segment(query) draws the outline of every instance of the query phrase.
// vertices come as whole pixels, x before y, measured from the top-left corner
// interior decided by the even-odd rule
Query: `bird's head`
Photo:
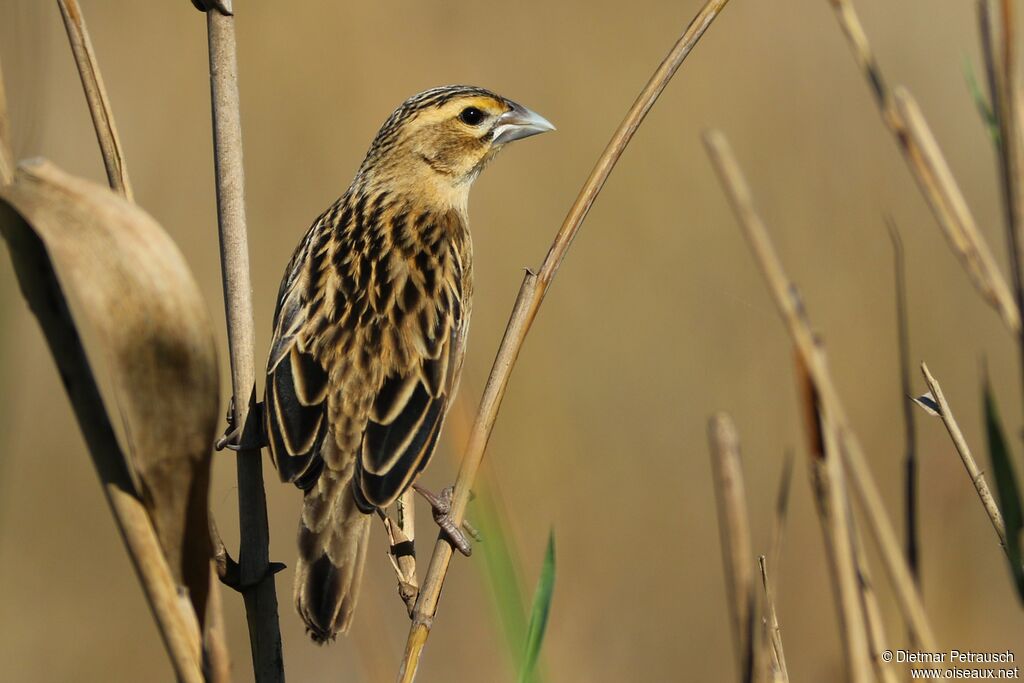
[[[435,201],[441,206],[464,209],[470,186],[483,168],[506,143],[555,129],[553,125],[541,116],[525,107],[482,88],[467,86],[446,86],[425,91],[408,99],[394,111],[379,131],[360,169],[364,181],[376,181],[415,192],[424,200]]]

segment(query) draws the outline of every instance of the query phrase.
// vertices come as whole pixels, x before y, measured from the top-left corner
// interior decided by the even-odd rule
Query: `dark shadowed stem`
[[[827,363],[815,342],[815,337],[796,288],[785,272],[765,225],[755,208],[750,189],[724,136],[719,131],[709,131],[705,136],[705,143],[720,179],[793,342],[819,394],[819,400],[840,442],[839,453],[882,559],[900,608],[917,642],[926,650],[934,650],[936,642],[917,587],[914,582],[863,450],[850,425]]]
[[[900,401],[903,411],[905,470],[905,536],[907,562],[916,582],[920,584],[919,552],[918,548],[916,431],[912,404],[906,399],[912,395],[910,371],[909,333],[904,248],[898,228],[890,216],[886,218],[893,249],[895,290],[901,385]]]
[[[1021,148],[1019,100],[1017,89],[1017,71],[1013,5],[1012,0],[980,0],[978,7],[982,40],[993,110],[996,114],[999,128],[999,167],[1009,255],[1015,298],[1019,309],[1024,310],[1024,207],[1024,189],[1021,185]],[[1018,348],[1022,385],[1024,390],[1024,331],[1018,330]]]
[[[125,166],[123,153],[116,129],[112,112],[83,16],[76,0],[57,0],[83,87],[101,151],[108,180],[111,188],[132,202],[133,195]]]
[[[2,69],[0,67],[0,184],[7,184],[13,181],[14,171],[13,151],[11,145],[10,127],[7,109],[6,93]]]
[[[254,332],[244,200],[244,182],[237,75],[237,62],[233,16],[212,8],[207,14],[213,115],[218,213],[222,268],[234,400],[234,424],[243,426],[243,443],[251,428],[247,421],[255,396]],[[241,587],[246,609],[255,678],[259,682],[284,681],[284,673],[276,592],[269,560],[269,534],[260,448],[243,448],[237,455],[237,473],[239,505],[240,547],[238,560]]]
[[[680,65],[728,0],[708,0],[649,81],[612,137],[584,185],[559,230],[538,274],[528,271],[525,277],[487,382],[456,481],[451,512],[456,526],[462,522],[473,482],[481,462],[516,359],[547,290],[590,209],[615,165],[648,112]],[[407,682],[413,679],[437,609],[437,604],[452,554],[452,547],[447,541],[439,538],[430,561],[414,614],[398,679]]]

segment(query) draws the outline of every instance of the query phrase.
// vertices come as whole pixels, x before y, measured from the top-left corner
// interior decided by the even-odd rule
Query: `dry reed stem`
[[[850,476],[850,481],[864,511],[872,536],[878,547],[900,608],[912,631],[923,649],[935,651],[935,640],[920,597],[858,440],[852,431],[827,365],[816,347],[812,331],[794,285],[786,275],[763,222],[754,207],[750,190],[724,137],[719,131],[709,131],[704,138],[711,158],[791,337],[820,396],[820,400],[840,439],[840,454]]]
[[[738,672],[742,681],[751,682],[755,668],[753,640],[754,604],[753,555],[740,453],[739,437],[731,416],[719,412],[708,421],[708,433],[718,515],[720,539]]]
[[[215,566],[211,561],[210,580],[210,588],[207,611],[206,633],[204,639],[204,650],[208,667],[207,680],[211,683],[226,683],[231,680],[231,670],[230,651],[228,647],[224,619],[220,583]]]
[[[984,476],[973,457],[967,443],[938,382],[930,372],[926,363],[921,363],[921,370],[926,382],[939,408],[939,416],[946,428],[974,486],[984,509],[998,537],[1001,546],[1006,550],[1006,533],[1004,521]]]
[[[851,534],[853,541],[854,560],[857,573],[861,602],[867,631],[869,654],[876,679],[882,683],[897,683],[897,678],[891,667],[882,658],[882,653],[886,650],[889,643],[885,630],[881,611],[875,591],[859,534],[851,516]]]
[[[395,572],[398,585],[398,592],[411,617],[419,592],[416,557],[412,552],[405,552],[396,556],[395,550],[415,543],[415,491],[411,488],[402,494],[396,504],[394,515],[387,513],[383,514],[383,521],[389,542],[389,559]]]
[[[1015,335],[1021,334],[1020,307],[997,265],[938,146],[925,121],[905,90],[898,89],[894,96],[886,85],[855,10],[849,0],[830,0],[836,12],[841,27],[849,41],[855,57],[870,84],[883,120],[895,138],[906,161],[946,237],[974,285],[985,301],[994,307],[1009,330]],[[912,107],[916,117],[912,122],[906,119],[907,106]]]
[[[796,359],[797,380],[802,394],[809,457],[809,473],[826,551],[849,677],[851,683],[869,683],[872,671],[867,624],[862,602],[852,535],[852,522],[835,427],[821,403],[819,391],[809,373],[803,358],[798,355]],[[824,359],[824,351],[819,342],[815,341],[815,356]]]
[[[780,628],[777,615],[774,593],[774,579],[769,577],[765,556],[761,555],[758,559],[763,592],[764,616],[763,626],[767,633],[767,637],[771,647],[771,657],[767,662],[771,667],[769,671],[771,683],[789,683],[788,671],[786,663]]]
[[[6,94],[2,68],[0,68],[0,185],[8,184],[14,180],[14,158],[11,143],[10,126],[7,107]]]
[[[109,184],[113,190],[130,201],[134,201],[127,173],[122,149],[115,125],[109,101],[84,19],[76,0],[57,0],[80,77],[101,151]]]
[[[726,5],[729,0],[708,0],[659,66],[624,118],[595,165],[563,222],[538,273],[527,271],[491,370],[455,484],[451,514],[456,526],[462,523],[473,482],[480,465],[516,359],[548,288],[589,211],[614,167],[646,115],[683,61],[711,23]],[[452,554],[452,547],[446,540],[439,538],[431,558],[414,614],[399,673],[399,681],[413,681],[432,624],[441,590]]]
[[[248,443],[255,428],[248,420],[255,396],[254,330],[244,198],[244,180],[234,21],[234,17],[215,9],[207,12],[219,232],[223,283],[234,401],[234,424],[242,426],[241,444]],[[246,610],[255,679],[260,682],[285,680],[275,584],[269,561],[269,534],[260,448],[242,447],[237,457],[240,541],[239,555],[240,583]]]

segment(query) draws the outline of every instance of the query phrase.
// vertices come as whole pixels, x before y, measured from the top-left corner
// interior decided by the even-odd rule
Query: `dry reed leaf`
[[[930,391],[916,397],[912,397],[909,399],[920,407],[929,415],[935,417],[940,417],[940,407],[932,393]]]
[[[101,186],[70,176],[45,160],[20,164],[13,184],[0,189],[0,199],[13,211],[0,214],[0,230],[9,244],[22,290],[43,326],[74,404],[76,393],[60,357],[62,340],[55,340],[45,317],[63,311],[70,319],[68,329],[80,336],[84,329],[97,348],[87,348],[92,359],[104,362],[112,378],[114,406],[92,408],[92,420],[113,423],[113,415],[119,415],[138,492],[149,514],[175,581],[187,587],[201,623],[209,589],[210,553],[207,506],[211,445],[218,417],[219,381],[215,346],[208,314],[197,286],[176,244],[147,213]],[[109,482],[88,433],[86,437],[105,483]],[[75,405],[84,432],[103,427],[89,424]],[[51,266],[59,282],[47,292],[44,278],[52,277]],[[39,264],[39,249],[25,249],[41,243],[47,263]],[[65,298],[75,303],[71,316]],[[84,357],[86,376],[93,374]]]

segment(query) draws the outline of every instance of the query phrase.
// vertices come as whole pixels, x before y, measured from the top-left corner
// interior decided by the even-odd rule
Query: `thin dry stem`
[[[254,331],[244,199],[244,180],[234,24],[234,17],[212,10],[207,13],[213,118],[219,234],[234,402],[234,425],[243,425],[241,443],[251,443],[250,434],[257,429],[247,421],[255,398]],[[284,673],[276,591],[269,559],[269,535],[260,448],[242,448],[237,455],[237,473],[239,504],[240,548],[238,560],[241,587],[246,609],[255,678],[259,682],[284,680]]]
[[[764,628],[767,632],[767,638],[771,646],[771,656],[768,662],[770,666],[769,673],[769,680],[773,683],[789,683],[789,680],[781,634],[776,608],[774,593],[773,580],[769,578],[766,559],[762,554],[758,559],[763,591],[764,615]]]
[[[973,457],[967,443],[938,382],[930,372],[926,363],[921,363],[921,370],[926,382],[939,408],[939,415],[949,434],[971,481],[998,537],[1000,545],[1006,550],[1006,533],[1004,521],[984,476]]]
[[[755,669],[752,631],[754,616],[753,557],[744,483],[740,458],[739,437],[732,419],[726,413],[720,413],[709,419],[708,430],[722,553],[738,669],[741,681],[751,681]]]
[[[820,400],[840,439],[840,452],[855,493],[863,509],[873,538],[878,547],[902,613],[923,649],[935,651],[935,640],[917,588],[911,574],[858,440],[852,431],[826,362],[817,349],[812,331],[794,285],[786,275],[763,222],[755,210],[749,188],[723,135],[715,130],[705,134],[705,143],[717,171],[796,348],[820,395]]]
[[[0,184],[7,184],[13,181],[15,168],[11,140],[10,127],[7,107],[6,92],[2,68],[0,68]]]
[[[398,583],[398,592],[411,617],[419,592],[416,557],[414,553],[405,550],[406,546],[411,546],[415,540],[415,491],[410,487],[397,501],[394,517],[389,514],[384,514],[383,521],[389,542],[389,559],[395,572]]]
[[[895,138],[908,165],[947,239],[976,288],[986,302],[993,306],[1009,330],[1016,336],[1021,332],[1020,308],[996,263],[939,148],[924,119],[906,91],[898,88],[894,95],[886,85],[855,10],[850,0],[830,0],[835,9],[841,27],[847,36],[856,59],[871,86],[883,120]],[[908,120],[908,111],[914,115],[914,121]]]
[[[636,100],[612,137],[577,197],[556,236],[538,274],[527,271],[484,391],[480,406],[455,484],[451,514],[456,524],[461,524],[473,482],[481,462],[516,359],[547,290],[590,209],[615,165],[648,112],[685,58],[729,0],[708,0],[661,64]],[[432,624],[441,590],[452,554],[452,546],[445,540],[439,539],[435,546],[413,617],[398,678],[405,683],[414,680],[419,661]]]
[[[851,534],[853,542],[854,560],[857,573],[861,604],[864,614],[867,632],[870,658],[876,679],[882,683],[897,683],[897,678],[891,666],[884,661],[882,654],[890,644],[885,629],[881,611],[874,588],[859,532],[851,517]]]
[[[83,87],[101,151],[110,188],[132,202],[133,195],[129,181],[122,150],[108,98],[83,16],[76,0],[57,0]]]
[[[772,525],[771,538],[768,557],[774,573],[780,565],[782,544],[788,513],[788,507],[792,476],[793,458],[792,452],[787,452],[784,458],[782,470],[780,474]]]
[[[226,683],[231,680],[231,672],[230,653],[227,642],[226,628],[224,622],[221,591],[215,564],[211,563],[210,580],[210,590],[207,608],[206,632],[204,636],[204,648],[208,664],[208,683]]]

